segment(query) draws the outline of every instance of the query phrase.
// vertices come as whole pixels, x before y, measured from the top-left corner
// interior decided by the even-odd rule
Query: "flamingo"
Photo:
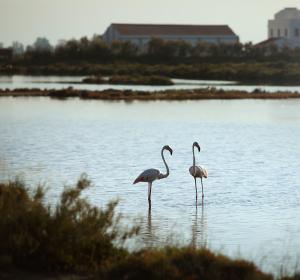
[[[200,147],[198,143],[196,142],[194,142],[192,146],[193,156],[193,167],[192,165],[189,169],[189,173],[194,177],[196,194],[196,203],[197,201],[198,196],[197,189],[197,185],[196,178],[200,178],[201,179],[202,191],[202,200],[204,196],[203,189],[203,184],[202,179],[203,177],[206,178],[208,177],[208,173],[206,169],[202,166],[201,165],[197,166],[196,165],[195,157],[194,148],[197,147],[199,152],[200,152]]]
[[[169,176],[169,168],[165,160],[164,155],[164,150],[168,150],[172,156],[173,150],[167,145],[163,147],[161,151],[161,155],[166,168],[166,174],[164,174],[160,173],[160,171],[156,169],[148,169],[144,171],[137,177],[133,183],[134,184],[141,182],[147,182],[148,184],[148,198],[149,208],[151,208],[151,193],[152,185],[153,181],[158,180],[165,178]]]

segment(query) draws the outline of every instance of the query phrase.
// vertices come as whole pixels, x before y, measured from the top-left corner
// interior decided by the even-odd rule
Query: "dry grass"
[[[68,89],[56,90],[23,89],[11,90],[0,90],[0,97],[9,96],[18,97],[23,96],[21,97],[47,96],[49,97],[63,99],[71,97],[76,97],[84,99],[116,100],[132,101],[137,100],[145,101],[152,100],[198,100],[221,99],[277,99],[300,98],[300,93],[284,91],[270,92],[255,90],[251,92],[236,90],[218,90],[214,88],[210,88],[190,90],[172,90],[152,92],[125,90],[112,90],[112,89],[100,91],[76,90],[72,88],[66,88]]]

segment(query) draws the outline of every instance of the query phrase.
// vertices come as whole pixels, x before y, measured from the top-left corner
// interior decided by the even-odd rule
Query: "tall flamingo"
[[[197,203],[198,196],[197,189],[197,185],[196,178],[200,178],[201,179],[202,191],[202,200],[204,196],[203,189],[203,184],[202,179],[203,177],[206,178],[208,177],[208,173],[206,169],[202,166],[196,166],[194,148],[197,147],[199,152],[200,152],[200,147],[198,143],[196,142],[194,142],[192,146],[193,156],[193,167],[192,165],[189,169],[189,173],[194,177],[195,183],[196,197],[196,201]]]
[[[158,180],[165,178],[169,176],[169,168],[165,160],[164,155],[164,150],[168,150],[172,156],[173,150],[167,145],[163,147],[161,151],[161,155],[166,168],[166,174],[164,174],[160,173],[160,171],[156,169],[148,169],[144,171],[137,177],[133,183],[134,184],[141,182],[148,182],[148,198],[149,208],[151,208],[151,195],[152,185],[153,181]]]

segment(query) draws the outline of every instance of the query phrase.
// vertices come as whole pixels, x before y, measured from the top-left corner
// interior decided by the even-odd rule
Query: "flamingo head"
[[[198,143],[199,142],[194,142],[193,144],[193,148],[194,146],[197,147],[197,148],[200,153],[200,147]]]
[[[163,150],[168,150],[172,156],[173,152],[173,151],[169,145],[167,145],[163,147]]]

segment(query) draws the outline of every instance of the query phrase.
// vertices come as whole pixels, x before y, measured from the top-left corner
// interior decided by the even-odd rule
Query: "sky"
[[[90,37],[94,34],[103,34],[110,23],[150,23],[173,24],[228,24],[240,38],[241,42],[251,42],[256,43],[267,38],[267,20],[273,18],[275,13],[286,7],[293,7],[300,8],[300,0],[211,0],[207,1],[201,0],[80,0],[0,0],[0,43],[7,47],[11,45],[12,41],[19,41],[25,45],[32,44],[37,37],[47,37],[53,45],[62,39],[67,40],[73,38],[79,39],[84,36]]]

